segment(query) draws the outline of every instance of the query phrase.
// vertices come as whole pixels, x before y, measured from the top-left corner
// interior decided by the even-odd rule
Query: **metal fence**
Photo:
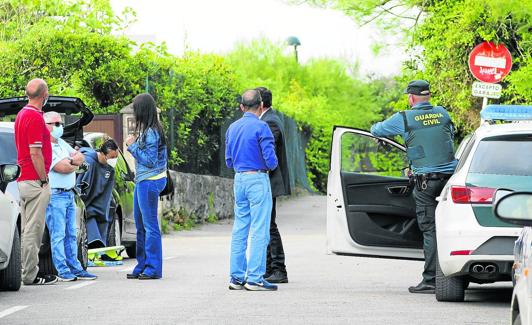
[[[308,182],[305,155],[305,149],[309,139],[309,135],[302,131],[300,129],[294,120],[287,116],[277,111],[283,125],[287,155],[289,173],[290,175],[290,183],[292,190],[296,187],[305,188],[303,189],[312,190]],[[235,112],[231,119],[228,119],[221,128],[221,144],[219,154],[218,156],[220,173],[219,176],[232,178],[234,174],[232,170],[227,168],[225,164],[225,134],[230,124],[238,119],[242,116],[242,112],[236,109]]]

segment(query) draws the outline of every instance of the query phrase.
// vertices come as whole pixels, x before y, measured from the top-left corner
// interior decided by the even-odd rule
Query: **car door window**
[[[343,133],[341,140],[341,168],[342,172],[347,172],[387,176],[402,176],[404,168],[408,167],[408,163],[405,152],[401,149],[383,140],[378,144],[377,139],[367,136],[361,136],[355,133]]]
[[[476,140],[476,136],[470,136],[469,139],[464,139],[457,153],[456,158],[460,160],[459,161],[455,171],[455,173],[461,170],[465,163],[474,145]],[[460,153],[459,155],[457,154]]]
[[[14,137],[14,133],[4,132],[0,132],[0,164],[15,164],[17,161],[17,154]]]

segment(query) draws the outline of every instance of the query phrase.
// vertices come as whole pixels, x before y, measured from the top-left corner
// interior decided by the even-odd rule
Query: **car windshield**
[[[509,136],[486,138],[480,142],[477,149],[474,154],[472,163],[469,172],[471,173],[504,175],[527,176],[532,176],[532,135],[527,135]]]
[[[8,132],[4,132],[0,131],[0,164],[17,164],[17,154],[14,137],[14,133]]]

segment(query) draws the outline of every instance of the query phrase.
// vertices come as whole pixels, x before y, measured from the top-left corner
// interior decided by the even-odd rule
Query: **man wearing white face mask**
[[[89,166],[88,170],[84,173],[79,175],[77,179],[77,186],[80,191],[80,197],[84,202],[86,207],[87,219],[86,225],[89,248],[97,248],[107,246],[107,242],[109,227],[112,217],[109,213],[115,179],[115,171],[114,169],[118,155],[118,146],[111,138],[102,143],[97,150],[90,148],[81,148],[80,152],[85,155],[86,162]]]
[[[60,114],[56,112],[46,112],[43,117],[51,135],[52,149],[52,160],[49,178],[51,193],[50,201],[46,213],[46,222],[50,235],[52,255],[52,259],[60,281],[74,281],[78,279],[93,280],[97,277],[89,273],[83,269],[77,257],[76,205],[73,191],[76,183],[75,172],[85,159],[83,154],[75,150],[61,138],[63,134],[63,125]]]

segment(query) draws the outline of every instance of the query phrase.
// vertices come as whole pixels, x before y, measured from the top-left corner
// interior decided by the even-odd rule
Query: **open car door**
[[[414,259],[423,259],[422,246],[422,235],[417,224],[413,194],[413,185],[409,184],[409,178],[404,175],[408,164],[404,146],[388,139],[374,137],[367,131],[343,127],[334,127],[327,192],[327,239],[329,252],[339,254]]]

